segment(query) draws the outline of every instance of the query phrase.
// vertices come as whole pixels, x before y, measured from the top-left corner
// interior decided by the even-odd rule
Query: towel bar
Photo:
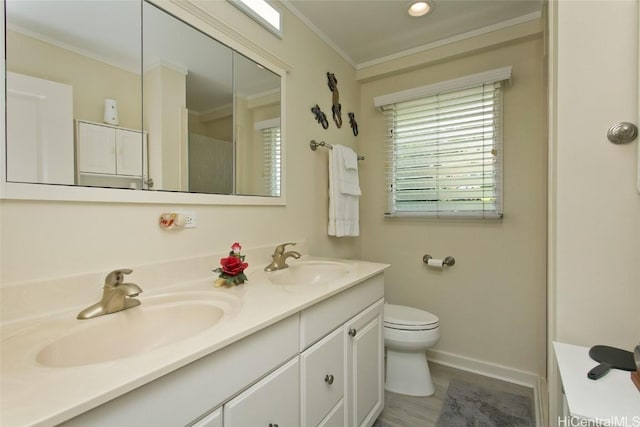
[[[318,147],[325,147],[333,150],[333,146],[329,143],[323,142],[325,141],[317,142],[315,140],[311,140],[309,144],[312,151],[316,151]],[[364,160],[365,158],[364,156],[358,155],[357,158],[359,160]]]

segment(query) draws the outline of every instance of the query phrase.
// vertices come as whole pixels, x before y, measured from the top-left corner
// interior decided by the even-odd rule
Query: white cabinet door
[[[343,399],[345,385],[344,376],[345,358],[343,329],[339,328],[301,354],[301,411],[303,427],[317,427],[325,416]]]
[[[127,176],[141,177],[143,173],[143,162],[144,158],[143,151],[145,134],[139,131],[123,129],[97,124],[82,122],[78,122],[78,161],[80,173]]]
[[[78,152],[80,172],[90,173],[111,174],[116,174],[116,157],[115,134],[115,129],[110,127],[96,125],[80,122],[78,126]]]
[[[116,139],[116,174],[121,175],[142,176],[143,168],[143,134],[139,132],[120,129],[116,129],[115,137]]]
[[[220,408],[208,415],[192,425],[191,427],[223,427],[222,408]]]
[[[286,364],[233,399],[224,406],[224,427],[299,427],[299,362],[297,357]],[[255,357],[260,357],[258,352]],[[243,369],[240,365],[237,369]]]
[[[370,426],[374,421],[381,411],[384,403],[383,384],[384,361],[383,356],[383,337],[382,333],[383,319],[383,299],[374,304],[345,324],[345,335],[347,359],[347,426]]]
[[[344,400],[341,400],[336,406],[325,418],[317,427],[345,427]]]

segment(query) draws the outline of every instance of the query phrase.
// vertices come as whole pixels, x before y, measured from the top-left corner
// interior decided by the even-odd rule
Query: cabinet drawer
[[[224,427],[231,427],[268,426],[272,424],[281,427],[297,427],[299,420],[299,362],[297,357],[233,399],[224,406]]]
[[[302,351],[318,340],[384,296],[384,277],[381,273],[347,290],[301,312],[301,338],[300,343]]]
[[[345,386],[344,371],[345,367],[344,348],[344,339],[343,328],[335,331],[301,354],[301,387],[302,427],[316,427],[321,421],[344,396]]]

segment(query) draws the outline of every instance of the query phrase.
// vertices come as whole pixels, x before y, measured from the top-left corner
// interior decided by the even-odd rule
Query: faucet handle
[[[289,243],[284,243],[277,246],[274,252],[274,254],[278,254],[281,255],[284,253],[285,249],[286,246],[290,245],[294,246],[297,244],[294,242],[287,242]]]
[[[131,269],[120,269],[110,272],[105,278],[105,286],[113,286],[113,287],[121,285],[124,281],[124,275],[133,273]]]

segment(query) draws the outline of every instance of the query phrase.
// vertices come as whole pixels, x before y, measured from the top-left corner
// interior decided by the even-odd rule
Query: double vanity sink
[[[157,289],[135,277],[144,292],[137,297],[142,304],[119,312],[83,320],[76,319],[77,307],[61,313],[3,324],[1,348],[2,354],[2,417],[0,421],[3,426],[41,425],[56,425],[196,361],[281,321],[382,272],[387,265],[357,261],[317,259],[306,256],[298,260],[288,260],[291,267],[267,273],[258,267],[247,271],[248,282],[240,286],[217,288],[213,286],[214,275]]]

